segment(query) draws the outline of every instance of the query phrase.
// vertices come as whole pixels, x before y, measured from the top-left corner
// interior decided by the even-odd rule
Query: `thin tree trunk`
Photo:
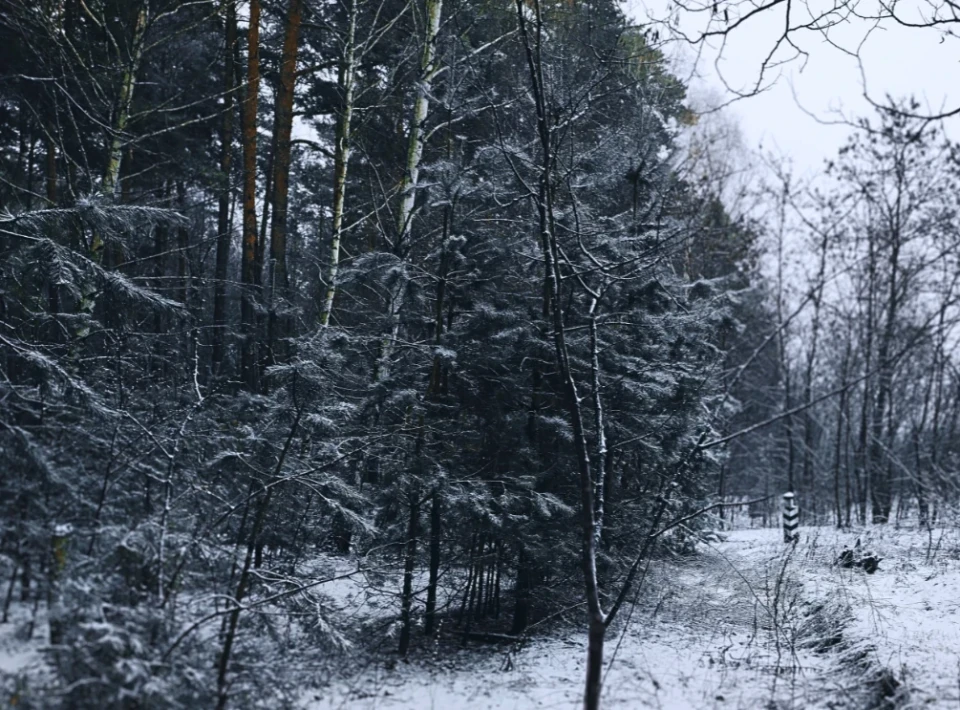
[[[591,364],[592,385],[595,425],[596,453],[594,492],[595,500],[595,514],[594,529],[595,545],[599,547],[601,543],[604,523],[604,516],[606,459],[608,454],[607,448],[602,400],[599,355],[600,350],[597,323],[597,310],[598,302],[596,297],[593,297],[589,311],[590,323]]]
[[[531,574],[528,568],[527,557],[524,550],[521,546],[518,552],[516,581],[514,589],[515,593],[515,601],[514,614],[511,629],[511,634],[518,635],[524,632],[527,628],[529,613],[529,594],[531,586]]]
[[[790,191],[789,182],[785,179],[778,203],[779,215],[779,229],[777,245],[777,292],[776,305],[778,328],[779,362],[784,384],[784,411],[792,410],[791,375],[786,345],[787,331],[783,313],[783,302],[784,276],[783,272],[784,260],[783,250],[784,242],[784,231],[786,224],[786,208]],[[785,433],[787,442],[787,491],[794,491],[796,482],[794,477],[795,453],[792,414],[784,418]]]
[[[20,601],[25,602],[29,601],[31,592],[32,578],[31,558],[28,552],[23,554],[21,576]]]
[[[469,548],[468,575],[467,582],[461,602],[460,611],[458,617],[458,625],[462,623],[465,618],[469,620],[469,613],[467,609],[468,602],[473,583],[474,571],[475,548],[477,536],[475,532],[471,537]]]
[[[182,304],[187,305],[190,286],[189,251],[189,231],[187,226],[181,224],[177,229],[177,262],[178,284],[180,291],[179,297]],[[181,214],[185,214],[187,208],[186,189],[183,181],[178,181],[176,186],[177,192],[178,206]]]
[[[49,121],[45,130],[46,168],[46,198],[50,207],[55,209],[58,205],[58,184],[56,146],[54,139],[54,125]],[[59,285],[55,283],[48,283],[48,294],[49,314],[55,317],[50,322],[49,337],[50,342],[60,342],[60,335],[59,324],[55,316],[61,311]]]
[[[844,523],[845,527],[849,528],[851,524],[851,517],[853,502],[853,494],[851,482],[851,471],[855,465],[854,456],[851,452],[852,428],[850,413],[849,396],[846,403],[845,418],[846,425],[844,431],[845,450],[844,463]]]
[[[130,117],[135,86],[143,56],[145,35],[149,19],[150,7],[149,0],[141,0],[135,24],[128,65],[124,68],[114,122],[111,131],[106,167],[102,185],[104,194],[113,195],[118,186],[123,150],[124,132]],[[94,252],[98,251],[95,244]]]
[[[31,133],[26,165],[26,210],[29,211],[33,209],[35,159],[37,140],[37,136]]]
[[[496,570],[494,596],[494,607],[493,611],[495,619],[499,619],[500,615],[501,587],[502,559],[503,544],[502,540],[498,540],[496,551]]]
[[[841,502],[840,483],[841,458],[843,431],[843,424],[845,416],[847,389],[846,391],[847,367],[850,351],[849,342],[841,365],[841,391],[837,415],[834,467],[834,501],[837,525],[838,529],[843,527],[843,519]]]
[[[814,437],[815,421],[811,407],[814,369],[816,363],[820,326],[820,321],[823,287],[826,270],[828,247],[828,233],[825,231],[822,237],[819,253],[819,266],[814,287],[813,302],[814,307],[803,386],[803,403],[806,407],[803,419],[803,477],[804,499],[814,521],[817,521],[818,510],[815,479],[814,452]]]
[[[342,58],[338,72],[338,85],[343,103],[337,127],[334,150],[334,176],[332,216],[332,235],[326,279],[326,291],[321,309],[320,321],[323,326],[328,326],[336,293],[343,228],[346,180],[351,148],[351,126],[354,100],[355,68],[355,35],[357,16],[357,0],[351,0],[348,21],[347,34]]]
[[[56,207],[58,203],[58,185],[57,162],[56,144],[54,140],[54,127],[52,123],[48,123],[45,130],[46,172],[46,197],[50,207]]]
[[[226,287],[232,237],[231,230],[231,184],[234,107],[234,93],[236,89],[234,50],[237,43],[236,9],[235,0],[227,0],[223,85],[224,93],[224,104],[220,140],[220,170],[222,183],[218,200],[218,228],[214,283],[212,371],[219,374],[224,359],[226,328]]]
[[[479,551],[479,555],[477,561],[476,584],[476,603],[473,605],[474,619],[481,619],[483,612],[484,590],[486,571],[485,549],[487,542],[486,536],[482,536]]]
[[[4,601],[2,616],[2,623],[8,623],[9,619],[9,610],[12,602],[14,590],[19,569],[19,563],[15,561],[12,571]]]
[[[426,0],[426,19],[427,33],[424,40],[417,91],[408,130],[408,145],[406,166],[400,187],[400,202],[397,215],[396,236],[393,247],[395,256],[402,260],[407,250],[419,180],[419,174],[424,145],[424,128],[428,113],[432,81],[438,70],[436,63],[436,47],[442,12],[443,0]],[[407,284],[407,279],[401,268],[390,294],[388,306],[388,322],[389,332],[382,341],[375,376],[378,381],[385,379],[389,376],[390,361],[399,335],[400,319],[404,303]]]
[[[424,623],[424,634],[431,637],[434,633],[436,624],[437,590],[441,557],[441,502],[439,493],[435,492],[431,498],[430,527],[430,558],[429,575]]]
[[[259,58],[259,46],[260,0],[250,0],[250,13],[248,33],[247,84],[242,115],[243,149],[243,245],[241,278],[243,285],[241,304],[242,347],[241,366],[243,383],[251,391],[257,391],[258,385],[256,315],[253,301],[256,297],[258,240],[256,206],[257,109],[260,77]]]
[[[399,641],[399,654],[405,658],[408,652],[411,638],[413,587],[413,576],[416,559],[417,543],[417,537],[419,533],[419,512],[420,502],[411,498],[409,505],[409,517],[404,559],[404,567],[403,586],[401,600],[401,627]]]
[[[561,278],[553,203],[553,165],[552,142],[541,58],[543,24],[540,0],[532,0],[535,18],[534,35],[531,39],[526,17],[524,0],[515,0],[518,24],[526,56],[537,115],[537,129],[541,147],[539,184],[537,202],[539,228],[549,291],[552,295],[553,336],[556,361],[563,397],[571,423],[580,484],[581,542],[581,564],[583,573],[589,625],[587,674],[584,701],[585,710],[599,710],[603,648],[608,619],[602,611],[596,565],[596,528],[594,490],[595,483],[592,473],[579,393],[570,363],[560,290]]]
[[[898,311],[898,289],[897,272],[899,268],[899,258],[900,246],[898,237],[894,237],[890,258],[889,292],[884,327],[877,353],[877,362],[880,369],[878,377],[878,390],[871,423],[870,459],[872,522],[882,524],[888,521],[892,505],[892,483],[888,465],[883,465],[886,460],[883,441],[885,418],[892,409],[892,390],[893,364],[889,361]]]

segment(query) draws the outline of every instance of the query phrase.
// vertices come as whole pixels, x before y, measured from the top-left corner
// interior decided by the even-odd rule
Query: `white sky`
[[[799,59],[781,68],[780,76],[771,89],[763,94],[739,101],[728,110],[741,126],[747,148],[775,152],[791,159],[798,175],[817,173],[826,158],[833,157],[851,130],[848,126],[826,125],[817,122],[874,114],[864,97],[863,81],[857,62],[812,33],[796,36],[800,47],[810,53],[805,67]],[[921,103],[935,110],[960,105],[960,42],[949,37],[944,43],[936,30],[889,26],[876,29],[865,42],[861,53],[869,94],[875,100],[882,101],[887,93],[897,97],[914,95]],[[777,10],[752,18],[730,37],[719,66],[729,84],[743,90],[753,85],[762,59],[770,49],[783,23],[783,11]],[[690,83],[694,94],[712,92],[730,99],[713,65],[717,55],[715,41],[696,64],[697,77]],[[640,23],[647,17],[663,17],[670,0],[623,0],[627,13]],[[866,21],[858,21],[835,32],[836,40],[847,48],[856,48],[867,28]],[[667,55],[679,59],[679,66],[693,67],[694,47],[677,44],[666,49]],[[690,35],[698,28],[694,17],[681,18],[681,28]],[[960,135],[960,117],[947,130],[955,136]],[[914,12],[923,11],[924,3],[914,4]]]

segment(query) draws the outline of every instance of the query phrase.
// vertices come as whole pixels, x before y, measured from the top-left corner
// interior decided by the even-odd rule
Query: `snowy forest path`
[[[864,708],[864,691],[831,641],[835,626],[843,621],[841,610],[816,598],[808,599],[802,577],[806,568],[805,547],[791,549],[778,542],[778,530],[732,532],[727,541],[698,546],[698,554],[683,558],[656,560],[651,564],[637,603],[608,634],[603,701],[604,708],[661,708],[665,710],[778,708]],[[444,647],[388,669],[381,665],[304,697],[308,710],[430,708],[511,709],[580,707],[586,648],[586,633],[563,627],[508,652],[471,648],[455,653]]]

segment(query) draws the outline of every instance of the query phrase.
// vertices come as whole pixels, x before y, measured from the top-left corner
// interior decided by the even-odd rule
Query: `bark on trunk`
[[[872,523],[881,524],[888,521],[892,505],[892,484],[889,468],[885,463],[886,459],[883,441],[885,418],[892,406],[892,392],[893,364],[890,359],[898,310],[898,276],[900,246],[898,237],[894,235],[894,241],[889,259],[890,272],[889,279],[889,287],[884,326],[877,352],[877,364],[880,369],[878,379],[878,390],[871,423],[870,460],[870,487],[872,514]]]
[[[589,622],[588,667],[584,707],[588,710],[597,710],[599,706],[603,649],[606,621],[601,605],[596,566],[596,532],[594,482],[577,384],[570,364],[560,287],[561,279],[553,200],[553,149],[541,57],[543,22],[539,0],[533,0],[534,22],[532,34],[528,26],[524,0],[516,0],[516,9],[519,29],[527,61],[532,91],[536,105],[537,127],[541,150],[537,207],[541,242],[545,267],[545,279],[552,304],[544,302],[544,313],[551,311],[555,357],[565,405],[570,419],[579,474],[581,529],[581,560]]]
[[[823,288],[825,278],[828,248],[828,234],[824,231],[819,252],[819,263],[813,297],[814,308],[809,341],[803,389],[803,403],[806,408],[803,419],[804,435],[802,482],[805,503],[813,521],[817,521],[818,509],[818,497],[815,493],[814,438],[816,423],[810,408],[812,399],[814,370],[817,356]]]
[[[230,227],[232,149],[234,110],[234,92],[236,88],[234,50],[237,42],[236,9],[234,0],[227,0],[226,5],[226,20],[223,86],[224,92],[224,105],[220,139],[221,143],[220,166],[222,184],[218,202],[218,228],[214,284],[212,369],[215,374],[219,373],[223,362],[226,324],[226,286],[232,235]]]
[[[413,591],[413,576],[416,558],[418,528],[419,530],[419,502],[411,499],[406,543],[405,548],[403,585],[401,601],[401,628],[399,640],[399,652],[402,657],[406,657],[409,649],[411,635]]]
[[[332,236],[326,280],[326,291],[321,309],[320,323],[324,326],[328,326],[336,293],[343,228],[346,180],[350,154],[351,125],[354,99],[355,67],[355,34],[357,14],[357,0],[351,0],[345,46],[338,73],[338,86],[342,96],[343,103],[337,127],[334,158],[334,183],[332,225]]]
[[[430,557],[429,577],[424,622],[424,634],[431,637],[435,630],[436,623],[437,589],[441,556],[441,502],[439,493],[434,493],[431,500]]]
[[[46,195],[48,203],[52,207],[56,207],[58,202],[58,182],[57,167],[56,144],[54,140],[54,124],[48,123],[45,130],[46,170]]]
[[[123,150],[123,134],[129,120],[136,81],[142,59],[144,47],[144,40],[150,13],[149,0],[142,0],[137,15],[130,50],[129,62],[124,69],[116,110],[114,123],[111,129],[111,133],[106,166],[103,182],[103,192],[108,195],[113,195],[118,186]]]
[[[269,337],[270,356],[273,363],[283,359],[278,355],[279,340],[284,337],[286,329],[282,318],[277,315],[278,302],[286,297],[288,285],[287,268],[287,219],[292,129],[299,33],[302,16],[302,0],[290,0],[280,62],[279,82],[274,123],[274,141],[272,211],[270,238],[270,260],[271,264],[268,287],[270,292]]]
[[[840,487],[842,441],[843,437],[843,422],[846,415],[846,402],[847,398],[846,381],[846,371],[850,352],[848,343],[841,367],[841,377],[843,389],[841,390],[838,408],[835,434],[834,485],[834,503],[837,525],[838,529],[843,527],[843,518]]]
[[[241,302],[242,351],[241,358],[242,379],[249,391],[258,391],[258,372],[256,352],[256,320],[254,304],[258,280],[256,272],[258,245],[256,198],[257,111],[260,76],[259,59],[259,40],[260,0],[250,0],[250,13],[248,33],[247,83],[242,116],[243,144],[243,244],[241,279],[243,286]]]
[[[603,658],[605,635],[607,626],[601,616],[590,620],[588,635],[588,651],[586,681],[584,699],[584,709],[589,710],[598,710],[600,706],[600,698],[602,687]]]
[[[406,252],[419,182],[419,174],[424,145],[424,125],[428,114],[431,83],[437,72],[436,59],[436,43],[439,32],[443,0],[427,0],[426,10],[427,30],[421,59],[419,80],[408,132],[408,146],[406,167],[400,188],[400,201],[396,226],[397,232],[393,247],[394,254],[402,260]],[[382,380],[388,378],[390,361],[399,334],[400,318],[404,303],[407,284],[407,279],[401,270],[391,291],[388,307],[389,334],[382,341],[375,379]]]
[[[177,228],[177,266],[179,294],[180,302],[186,305],[188,301],[190,285],[189,252],[189,231],[186,226],[182,225]],[[185,215],[187,208],[186,189],[183,181],[177,181],[178,207],[181,213]]]
[[[511,629],[511,634],[518,635],[524,632],[528,624],[529,612],[529,592],[531,585],[530,572],[527,565],[526,555],[521,547],[518,555],[517,566],[517,573],[515,587],[515,603],[513,619]]]

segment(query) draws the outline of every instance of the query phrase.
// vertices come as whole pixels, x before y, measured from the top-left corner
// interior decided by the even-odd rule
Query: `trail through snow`
[[[684,561],[654,562],[636,610],[608,634],[606,656],[608,665],[603,696],[605,708],[721,709],[746,708],[825,708],[862,707],[857,679],[842,667],[839,656],[821,642],[825,619],[803,596],[798,576],[807,565],[805,544],[788,555],[777,530],[732,532],[727,541],[704,549],[702,555]],[[534,639],[519,651],[481,654],[474,651],[449,656],[447,650],[439,650],[436,657],[370,669],[311,693],[305,704],[308,710],[416,708],[498,710],[537,708],[574,708],[580,706],[586,649],[585,634],[557,632],[558,638]]]
[[[946,708],[960,707],[960,527],[933,530],[898,529],[888,524],[845,533],[829,528],[801,528],[801,541],[795,548],[784,544],[779,529],[730,531],[722,543],[702,544],[698,556],[652,562],[636,607],[628,608],[607,637],[603,708],[816,710]],[[410,663],[348,649],[326,669],[317,669],[318,686],[303,690],[298,710],[460,710],[517,710],[580,707],[586,650],[586,635],[573,623],[517,645],[465,647],[449,641],[413,655]],[[371,634],[390,625],[395,611],[394,584],[376,585],[358,576],[339,578],[323,586],[330,601],[331,622],[350,626],[373,620]],[[46,616],[41,609],[31,641],[24,640],[23,631],[30,623],[29,608],[14,603],[10,622],[0,625],[0,683],[7,683],[24,674],[43,675]],[[860,538],[862,548],[883,558],[876,575],[837,566],[838,554]]]

